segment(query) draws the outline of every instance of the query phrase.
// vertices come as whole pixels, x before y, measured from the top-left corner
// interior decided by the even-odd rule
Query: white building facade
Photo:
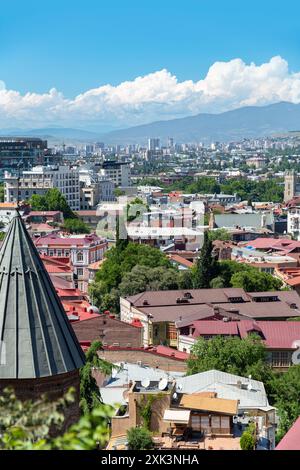
[[[30,199],[33,195],[45,195],[49,189],[56,188],[64,195],[69,205],[72,210],[80,210],[80,191],[79,172],[67,166],[37,166],[28,171],[24,171],[18,182],[18,177],[10,174],[6,172],[4,177],[5,189],[5,202],[13,203],[14,202]]]

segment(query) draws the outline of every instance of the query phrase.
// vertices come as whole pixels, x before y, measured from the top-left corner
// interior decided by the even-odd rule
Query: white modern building
[[[294,239],[299,241],[300,239],[300,206],[293,206],[288,209],[287,224],[287,231]]]
[[[103,178],[111,181],[118,187],[127,187],[131,185],[130,176],[130,168],[129,163],[123,162],[110,161],[106,161],[102,163],[102,167],[100,170],[100,174]]]
[[[80,191],[79,172],[67,166],[37,166],[28,171],[23,171],[22,176],[19,178],[6,172],[4,177],[5,189],[5,201],[10,203],[29,199],[34,195],[44,195],[49,189],[56,188],[64,195],[69,205],[72,210],[80,210]]]

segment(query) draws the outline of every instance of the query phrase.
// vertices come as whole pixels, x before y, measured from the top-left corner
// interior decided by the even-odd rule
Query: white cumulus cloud
[[[187,80],[181,82],[173,75],[165,69],[113,86],[108,84],[82,93],[72,99],[68,99],[60,92],[54,88],[45,94],[31,93],[22,94],[17,91],[8,89],[0,79],[0,127],[42,127],[50,125],[71,126],[100,128],[104,126],[125,127],[162,119],[167,119],[205,112],[221,112],[247,105],[262,105],[282,101],[300,103],[300,72],[290,72],[287,61],[276,55],[269,62],[259,65],[253,63],[247,64],[239,58],[224,62],[215,62],[209,69],[205,78],[198,81]]]

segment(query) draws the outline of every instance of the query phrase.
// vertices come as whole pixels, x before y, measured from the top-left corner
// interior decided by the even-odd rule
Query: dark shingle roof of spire
[[[85,361],[83,353],[48,274],[18,212],[12,220],[0,252],[0,379],[21,379],[45,377],[69,372],[81,367]]]

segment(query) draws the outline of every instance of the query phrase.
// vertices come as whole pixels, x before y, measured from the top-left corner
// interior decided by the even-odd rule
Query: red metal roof
[[[294,424],[287,433],[282,439],[279,443],[275,449],[276,450],[300,450],[300,417],[299,417]]]
[[[189,356],[189,354],[184,352],[182,352],[166,346],[165,346],[160,345],[154,348],[153,348],[156,352],[158,354],[179,359],[186,360]]]
[[[195,331],[192,337],[197,337],[201,335],[239,335],[238,326],[238,322],[230,322],[218,321],[205,320],[201,321],[195,321],[193,324]]]
[[[219,320],[214,321],[208,320],[194,321],[193,323],[195,330],[193,337],[196,337],[204,335],[237,335],[242,338],[246,338],[251,331],[260,333],[267,348],[270,349],[294,349],[293,346],[294,341],[300,340],[300,322],[296,321],[260,321],[246,320],[226,322]]]

